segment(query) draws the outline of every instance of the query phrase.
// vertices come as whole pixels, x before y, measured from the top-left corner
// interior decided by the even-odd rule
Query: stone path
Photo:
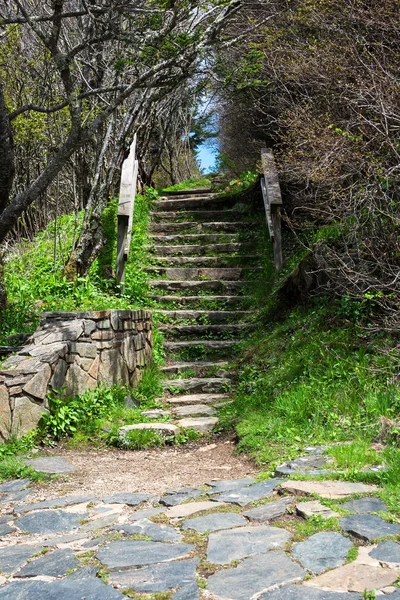
[[[152,594],[167,593],[166,598],[173,600],[361,600],[363,592],[376,589],[377,593],[392,600],[400,599],[400,589],[394,585],[400,575],[400,526],[383,520],[376,512],[384,515],[388,508],[372,494],[378,491],[374,486],[356,484],[356,498],[354,484],[339,481],[307,482],[308,488],[297,495],[286,483],[281,478],[258,482],[250,476],[238,479],[209,481],[198,487],[179,487],[167,489],[161,496],[130,489],[98,498],[93,495],[68,495],[34,503],[35,487],[26,479],[0,484],[0,592],[0,600],[121,600],[127,595],[133,598],[153,598]],[[320,488],[324,483],[331,494],[333,488],[338,498],[333,507],[341,516],[336,522],[339,531],[320,531],[300,540],[296,534],[296,524],[304,522],[302,505],[314,504],[311,515],[320,514],[323,522],[327,508],[320,494],[319,500],[307,500],[303,494],[314,495]],[[53,460],[53,468],[63,469],[68,465]],[[42,463],[50,469],[51,461],[41,458]]]

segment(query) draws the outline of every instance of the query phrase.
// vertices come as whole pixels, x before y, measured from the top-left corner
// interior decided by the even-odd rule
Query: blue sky
[[[215,149],[210,147],[207,143],[200,146],[197,153],[197,158],[200,165],[201,170],[206,172],[213,168],[215,165],[216,154],[217,154]]]

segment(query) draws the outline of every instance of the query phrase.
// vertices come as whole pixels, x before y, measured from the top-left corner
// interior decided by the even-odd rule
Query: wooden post
[[[283,266],[282,242],[281,235],[281,224],[280,207],[282,204],[282,199],[276,166],[272,150],[264,147],[261,151],[261,159],[264,176],[261,180],[261,184],[266,214],[267,223],[271,239],[273,240],[274,258],[275,269],[279,271]]]
[[[124,277],[125,263],[128,257],[131,239],[133,222],[134,206],[138,169],[138,162],[135,158],[136,146],[136,133],[134,139],[131,145],[129,154],[122,166],[118,211],[117,259],[116,272],[117,279],[121,286],[122,292],[124,288]]]

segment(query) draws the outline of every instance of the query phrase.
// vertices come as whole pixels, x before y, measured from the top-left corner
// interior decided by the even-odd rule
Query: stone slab
[[[88,514],[75,513],[59,510],[46,510],[29,513],[23,516],[14,521],[14,524],[22,531],[30,533],[44,534],[48,533],[53,534],[68,532],[79,527],[81,520],[85,518]]]
[[[3,504],[14,502],[19,502],[26,499],[28,497],[32,494],[34,490],[32,489],[25,489],[27,490],[22,490],[18,492],[11,492],[4,496],[0,498],[0,503]]]
[[[228,569],[220,571],[208,578],[207,590],[213,594],[220,598],[234,600],[248,600],[279,585],[287,585],[302,580],[306,573],[298,564],[294,562],[282,551],[274,551],[252,557],[246,559],[235,568]]]
[[[44,576],[59,577],[63,576],[71,569],[78,567],[80,563],[75,557],[73,551],[70,549],[58,549],[39,558],[30,562],[17,573],[14,576],[18,578],[33,577]]]
[[[167,517],[173,519],[177,518],[178,519],[185,518],[195,514],[203,511],[207,511],[211,509],[215,509],[215,503],[211,501],[204,501],[202,502],[198,502],[188,503],[170,508],[164,511]],[[226,503],[220,503],[220,505],[226,505]]]
[[[110,571],[121,569],[126,569],[132,567],[138,567],[177,559],[184,558],[193,550],[193,546],[189,544],[171,544],[159,542],[155,542],[134,540],[128,540],[124,541],[114,541],[99,550],[96,556],[102,564],[108,567]]]
[[[320,573],[330,568],[338,567],[343,564],[346,560],[348,552],[352,546],[351,541],[340,534],[335,532],[320,532],[310,537],[305,541],[295,544],[292,550],[292,554],[305,568],[314,573]]]
[[[267,480],[248,486],[231,491],[224,492],[212,498],[213,501],[220,502],[224,502],[236,504],[240,506],[244,506],[250,503],[272,495],[273,491],[278,485],[282,483],[282,479],[274,479],[270,480]]]
[[[44,581],[14,581],[4,586],[0,586],[0,600],[107,600],[126,600],[126,597],[122,593],[108,585],[104,584],[101,580],[93,577],[81,579],[72,580],[74,579],[55,580],[50,582]]]
[[[196,574],[196,567],[198,563],[198,559],[185,560],[175,561],[152,565],[148,567],[117,572],[111,574],[110,581],[112,584],[117,585],[123,589],[132,588],[135,592],[150,593],[164,592],[179,586],[185,586],[195,582]]]
[[[369,551],[369,556],[383,562],[388,563],[393,563],[400,564],[400,544],[391,540],[387,540],[380,543],[370,553]]]
[[[319,516],[323,518],[339,517],[339,514],[329,508],[330,507],[325,506],[315,499],[314,501],[301,502],[296,505],[296,511],[298,515],[306,519],[315,516]]]
[[[71,463],[62,457],[40,457],[33,459],[27,459],[23,462],[32,467],[35,471],[51,474],[61,474],[75,472],[77,468]]]
[[[96,498],[93,496],[77,496],[69,495],[71,496],[66,496],[35,503],[18,505],[14,507],[14,512],[29,512],[35,510],[41,509],[60,508],[84,503],[88,503],[96,501]]]
[[[330,461],[328,457],[321,455],[308,455],[306,456],[302,456],[278,466],[275,471],[278,476],[290,476],[296,474],[308,474],[310,471],[314,474],[319,474],[325,472],[321,468],[327,465]]]
[[[342,518],[340,522],[343,529],[356,537],[366,541],[370,541],[377,538],[396,535],[400,533],[400,525],[386,522],[376,515],[366,514],[359,514],[357,515],[352,515]]]
[[[3,537],[12,533],[17,530],[15,528],[11,527],[7,524],[5,523],[1,523],[0,526],[0,537]]]
[[[358,592],[362,593],[366,590],[378,590],[391,584],[396,581],[400,573],[398,569],[386,569],[373,567],[369,565],[350,563],[317,576],[303,584],[306,586],[329,589],[340,591]]]
[[[187,417],[189,418],[184,418],[177,421],[177,425],[181,428],[186,429],[192,429],[200,433],[208,433],[212,431],[215,426],[218,422],[218,417],[195,417],[191,418]]]
[[[341,507],[350,512],[358,514],[363,514],[376,512],[380,511],[387,512],[387,508],[385,504],[379,499],[374,497],[367,497],[359,499],[352,500],[341,505]]]
[[[182,528],[184,530],[192,529],[200,533],[212,532],[240,527],[247,525],[246,519],[237,513],[217,512],[205,516],[189,519],[183,523]]]
[[[122,427],[118,429],[118,434],[120,438],[124,438],[129,431],[146,430],[152,430],[166,436],[175,436],[180,432],[180,428],[176,425],[169,423],[141,423],[137,424],[127,425]]]
[[[14,546],[7,546],[0,548],[0,570],[2,573],[11,574],[15,572],[20,567],[30,558],[41,550],[43,546],[36,545],[18,544]]]
[[[285,497],[278,500],[273,501],[263,505],[249,510],[243,513],[244,516],[253,521],[263,523],[268,522],[279,517],[280,517],[286,513],[287,507],[291,505],[294,500],[290,497]]]
[[[245,478],[232,480],[210,481],[205,484],[213,488],[206,493],[210,495],[223,492],[237,490],[252,484],[257,481],[252,477]]]
[[[128,523],[114,526],[113,529],[130,535],[139,534],[151,538],[152,541],[165,542],[181,542],[181,536],[173,527],[157,524],[152,522],[147,519],[143,519],[132,523]]]
[[[190,584],[179,588],[173,595],[171,600],[200,600],[199,590],[195,581]]]
[[[161,513],[166,509],[160,507],[156,507],[156,508],[145,509],[137,511],[136,511],[130,515],[128,521],[130,522],[134,522],[143,519],[148,519],[151,517]]]
[[[323,498],[332,499],[339,499],[347,497],[353,494],[374,493],[380,490],[378,487],[373,485],[359,483],[336,481],[326,480],[324,481],[289,481],[285,482],[281,485],[281,489],[297,495],[305,495],[316,494]]]
[[[160,503],[166,506],[175,506],[184,502],[188,500],[194,499],[204,494],[202,490],[192,488],[189,491],[180,493],[164,495],[160,500]]]
[[[234,560],[239,560],[257,554],[265,553],[272,549],[282,547],[293,535],[285,529],[267,526],[248,526],[237,529],[231,530],[226,530],[210,534],[209,539],[207,553],[207,561],[218,564],[228,564]]]
[[[328,591],[320,589],[305,587],[302,585],[290,585],[262,594],[259,598],[259,600],[361,600],[361,596],[356,593],[338,592]]]
[[[131,506],[136,506],[146,501],[150,498],[150,494],[142,494],[138,493],[134,494],[130,493],[118,493],[116,494],[110,495],[103,497],[103,502],[107,504],[125,504]]]
[[[25,479],[21,479],[13,480],[9,481],[0,485],[0,493],[18,492],[24,490],[31,482],[31,480],[27,478],[23,478]]]

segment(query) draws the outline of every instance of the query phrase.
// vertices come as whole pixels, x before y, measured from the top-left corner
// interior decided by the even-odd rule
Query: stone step
[[[204,404],[192,404],[194,405],[179,406],[173,407],[173,415],[180,418],[191,417],[213,416],[216,414],[216,410],[212,406]]]
[[[208,355],[223,351],[224,355],[227,351],[232,353],[232,349],[241,341],[237,339],[223,340],[205,340],[199,339],[197,340],[173,341],[168,341],[164,343],[164,347],[167,352],[171,354],[177,353],[185,351],[195,355],[199,354],[203,357],[208,354]]]
[[[247,311],[243,310],[239,311],[235,310],[229,311],[221,310],[217,311],[207,310],[161,310],[155,309],[152,313],[158,315],[162,319],[164,318],[174,324],[181,320],[197,320],[200,324],[211,323],[217,323],[235,320],[236,322],[249,317],[254,314],[253,311]]]
[[[195,188],[182,190],[168,191],[162,192],[162,195],[169,198],[178,198],[196,196],[213,195],[215,192],[209,187],[207,188]]]
[[[181,234],[169,235],[155,234],[151,237],[156,245],[164,244],[169,245],[190,245],[197,244],[202,245],[206,244],[231,243],[239,243],[239,237],[237,233],[197,233],[193,234]]]
[[[197,394],[191,394],[179,396],[174,396],[170,398],[164,399],[162,401],[172,406],[184,406],[200,404],[212,404],[216,403],[220,404],[224,402],[229,402],[230,398],[230,395],[226,393],[211,393],[207,394],[203,393],[199,393]]]
[[[210,210],[215,209],[229,208],[235,205],[237,201],[232,197],[218,197],[211,195],[204,194],[204,195],[196,194],[198,195],[183,195],[178,198],[169,197],[168,199],[164,196],[153,205],[153,212],[159,212],[172,211],[206,209]]]
[[[249,268],[233,267],[223,268],[203,267],[193,268],[189,267],[185,268],[179,267],[164,267],[152,266],[145,269],[146,272],[152,274],[160,276],[164,276],[171,280],[202,280],[206,278],[210,280],[224,280],[233,281],[241,279],[253,271],[259,270],[259,267]]]
[[[213,280],[195,281],[185,280],[181,281],[177,280],[150,280],[149,285],[154,289],[161,289],[169,291],[180,290],[190,290],[194,291],[211,290],[217,290],[230,292],[235,290],[239,290],[248,284],[244,281],[227,281]]]
[[[155,255],[165,256],[176,255],[182,255],[186,256],[197,255],[206,256],[209,254],[230,253],[246,251],[250,249],[254,249],[254,245],[250,243],[218,243],[216,244],[207,244],[203,245],[195,244],[158,245],[153,246],[152,249]]]
[[[171,267],[184,264],[189,267],[194,266],[221,268],[226,268],[244,265],[248,265],[257,262],[262,258],[258,255],[234,255],[220,256],[156,256],[152,258],[153,264],[163,266]]]
[[[248,331],[253,328],[251,324],[245,323],[235,324],[219,324],[197,325],[173,325],[161,326],[157,329],[169,339],[184,338],[189,338],[196,335],[198,340],[201,336],[216,335],[220,337],[228,337],[234,334],[241,334]]]
[[[186,295],[188,296],[172,295],[162,295],[152,294],[148,296],[148,298],[158,303],[168,302],[175,303],[178,305],[192,305],[196,304],[205,305],[210,304],[214,307],[218,303],[224,306],[236,305],[240,303],[245,303],[251,301],[252,297],[250,296],[220,295],[198,296],[194,296]]]
[[[177,219],[182,219],[186,218],[192,222],[200,221],[204,223],[214,221],[240,221],[245,223],[248,218],[248,213],[241,210],[230,209],[226,210],[213,210],[209,211],[199,210],[186,211],[182,210],[178,211],[156,212],[152,211],[150,215],[153,220],[174,221]]]
[[[156,233],[171,234],[183,231],[187,233],[189,229],[191,233],[210,233],[222,231],[223,232],[237,232],[237,230],[245,228],[247,229],[252,227],[259,222],[255,221],[239,222],[232,221],[228,222],[221,221],[217,222],[207,222],[205,223],[189,221],[187,222],[172,223],[168,222],[154,222],[150,224],[150,231]]]
[[[177,426],[183,429],[192,429],[200,433],[211,433],[214,428],[218,422],[218,418],[213,416],[209,417],[189,417],[181,419],[176,422]]]
[[[217,378],[215,377],[210,377],[198,378],[194,377],[187,379],[177,379],[164,381],[163,384],[164,389],[168,391],[173,391],[197,393],[217,393],[225,391],[231,383],[231,379],[224,377]]]
[[[213,377],[219,377],[218,373],[221,373],[220,377],[226,377],[226,372],[224,369],[230,364],[226,361],[198,361],[192,362],[178,361],[162,367],[159,370],[166,375],[175,375],[187,371],[194,371],[198,376],[213,368]],[[219,369],[216,372],[215,369]]]

